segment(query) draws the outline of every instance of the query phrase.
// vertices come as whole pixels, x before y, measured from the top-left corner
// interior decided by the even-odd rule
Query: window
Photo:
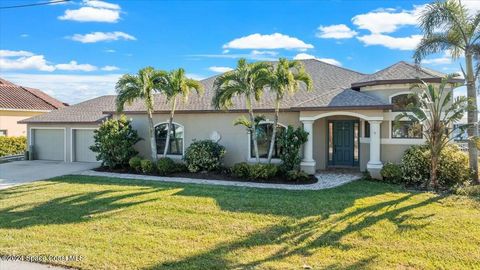
[[[463,124],[454,124],[454,129],[453,133],[454,141],[467,141],[468,137],[468,134],[467,129],[463,130],[463,133],[462,130],[458,127],[465,125]]]
[[[261,158],[268,158],[268,153],[270,145],[273,128],[273,123],[263,123],[256,126],[257,132],[257,140],[259,156]],[[281,150],[277,142],[279,137],[281,136],[285,129],[285,127],[279,125],[277,128],[276,142],[274,143],[274,147],[273,151],[272,158],[280,158]],[[250,156],[255,159],[255,153],[253,140],[250,135],[250,147],[251,145]]]
[[[393,107],[392,111],[396,112],[407,111],[409,110],[407,108],[409,104],[417,104],[417,102],[416,97],[409,94],[401,94],[391,98],[391,102],[393,106]]]
[[[421,138],[423,137],[422,132],[422,126],[421,124],[417,122],[407,121],[401,121],[397,123],[396,123],[392,121],[391,123],[392,129],[392,138]]]
[[[370,138],[370,125],[368,121],[364,121],[364,137],[366,138]]]
[[[0,136],[7,136],[7,130],[0,130]]]
[[[183,148],[184,130],[183,126],[177,125],[179,124],[172,123],[172,128],[170,132],[170,138],[169,147],[167,153],[169,155],[183,155]],[[165,146],[168,127],[168,123],[163,123],[155,126],[155,134],[157,149],[157,154],[163,154]]]

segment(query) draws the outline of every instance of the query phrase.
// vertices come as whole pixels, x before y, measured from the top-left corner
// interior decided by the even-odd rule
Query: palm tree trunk
[[[169,147],[170,141],[170,132],[171,132],[174,115],[175,110],[176,106],[176,98],[174,98],[172,106],[170,113],[169,123],[168,123],[166,139],[164,151],[163,156],[164,158],[165,156],[166,158]]]
[[[438,171],[438,154],[432,152],[431,160],[430,179],[430,184],[433,188],[435,190],[439,189],[438,188],[437,169]]]
[[[472,125],[468,129],[468,133],[469,139],[468,143],[469,155],[469,166],[473,173],[473,183],[480,184],[478,176],[478,150],[476,146],[475,141],[471,138],[476,138],[478,135],[478,117],[477,100],[475,80],[474,76],[473,67],[473,58],[472,53],[467,51],[465,58],[466,63],[467,87],[467,97],[471,100],[473,104],[472,108],[468,110],[467,119],[468,117],[468,124]]]
[[[251,99],[250,97],[247,97],[247,106],[249,113],[250,120],[252,124],[251,131],[251,135],[253,142],[256,161],[258,163],[260,162],[259,155],[257,137],[256,128],[255,117],[253,111]]]
[[[276,103],[274,120],[273,127],[273,129],[270,143],[268,155],[268,165],[269,163],[270,165],[273,154],[273,152],[275,144],[277,129],[279,114],[279,109],[280,103],[278,100]]]
[[[155,132],[153,122],[153,118],[151,110],[148,110],[148,116],[149,128],[149,132],[151,148],[151,155],[152,161],[156,161],[157,159],[157,152],[155,136]]]

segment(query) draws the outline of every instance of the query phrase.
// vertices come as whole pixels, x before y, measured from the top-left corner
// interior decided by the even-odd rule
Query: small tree
[[[422,131],[431,154],[430,167],[430,178],[429,183],[434,189],[438,188],[437,174],[440,155],[442,151],[453,138],[452,134],[459,129],[462,133],[469,125],[460,125],[455,127],[454,123],[460,121],[469,106],[468,98],[462,96],[453,99],[453,89],[456,85],[450,83],[452,76],[448,76],[443,78],[439,86],[423,82],[420,84],[413,85],[411,89],[415,92],[411,95],[416,102],[408,104],[407,108],[409,111],[398,115],[395,119],[396,125],[402,118],[406,118],[423,125]],[[445,89],[448,85],[452,89]]]
[[[309,133],[305,131],[300,127],[295,129],[294,127],[288,126],[283,135],[279,137],[279,144],[282,150],[280,157],[283,163],[282,165],[285,170],[289,171],[294,170],[299,171],[302,157],[301,158],[300,152],[302,145],[307,142]]]
[[[102,166],[108,166],[110,169],[127,166],[131,158],[139,153],[134,149],[134,145],[141,140],[138,135],[136,130],[133,129],[128,119],[123,115],[118,119],[110,119],[102,123],[98,129],[94,131],[94,136],[95,144],[89,148],[96,153],[96,158],[98,161],[102,161]]]

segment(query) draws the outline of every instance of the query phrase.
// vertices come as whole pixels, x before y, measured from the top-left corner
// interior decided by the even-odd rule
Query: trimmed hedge
[[[184,159],[187,167],[190,172],[209,171],[213,171],[219,169],[222,164],[223,158],[226,152],[225,147],[217,143],[210,140],[201,140],[199,141],[194,141],[186,150]]]
[[[18,154],[22,154],[27,148],[27,144],[26,137],[24,136],[15,137],[13,136],[0,136],[0,157],[5,156]]]

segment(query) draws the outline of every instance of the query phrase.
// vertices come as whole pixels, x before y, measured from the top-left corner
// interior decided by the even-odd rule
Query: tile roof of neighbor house
[[[446,76],[446,74],[423,67],[412,64],[402,61],[400,61],[386,68],[371,74],[363,76],[361,79],[352,83],[352,88],[356,88],[364,86],[389,83],[395,83],[418,82],[418,78],[427,81],[438,81],[442,78]],[[457,79],[451,80],[453,81],[461,82],[464,80]]]
[[[67,106],[66,104],[56,99],[37,89],[26,87],[20,86],[12,83],[4,79],[0,78],[0,110],[12,110],[45,111],[50,111]]]
[[[291,96],[287,95],[282,104],[282,109],[295,111],[316,109],[320,110],[331,109],[387,109],[392,106],[371,95],[351,89],[352,83],[362,81],[368,76],[371,76],[316,60],[302,60],[306,70],[311,76],[313,81],[313,90],[308,93],[302,84],[300,91]],[[78,123],[99,122],[110,114],[115,112],[115,95],[109,95],[96,98],[68,107],[21,121],[25,123],[37,123],[50,122],[65,123],[74,122]],[[200,81],[205,86],[205,92],[203,96],[191,95],[186,103],[180,102],[177,106],[177,112],[222,112],[222,110],[217,110],[212,106],[211,101],[214,94],[213,84],[218,75]],[[258,110],[272,110],[274,97],[266,90],[260,101],[254,104],[254,108]],[[144,113],[145,109],[142,100],[138,100],[124,107],[125,113]],[[169,108],[162,95],[154,95],[155,112],[168,112]],[[235,97],[233,106],[228,111],[244,111],[246,106],[243,98]],[[405,66],[402,62],[395,65]]]

